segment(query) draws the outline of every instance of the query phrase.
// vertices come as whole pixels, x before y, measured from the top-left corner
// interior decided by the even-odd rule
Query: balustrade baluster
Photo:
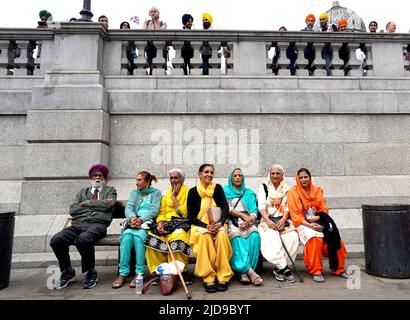
[[[9,42],[10,41],[0,40],[0,75],[3,75],[7,73],[6,70],[7,65],[9,60],[8,56],[8,52]]]
[[[326,76],[326,72],[324,69],[325,65],[325,61],[322,57],[322,48],[323,48],[325,44],[322,42],[316,42],[314,43],[315,53],[315,57],[314,64],[316,67],[314,74],[316,76]]]
[[[290,76],[289,64],[289,60],[286,56],[286,51],[289,46],[289,42],[285,42],[281,41],[282,42],[278,42],[279,51],[280,53],[278,63],[279,70],[278,75],[283,76]]]
[[[336,76],[341,77],[345,76],[345,73],[349,71],[349,60],[350,50],[347,43],[346,44],[338,42],[333,42],[331,46],[333,50],[333,55],[332,64],[333,68],[332,72],[332,76]],[[347,68],[346,70],[345,72],[345,68]]]

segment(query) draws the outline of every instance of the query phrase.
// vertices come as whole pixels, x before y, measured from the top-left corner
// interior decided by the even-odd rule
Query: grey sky
[[[201,29],[200,17],[203,12],[208,12],[212,14],[214,19],[213,27],[217,29],[260,30],[278,30],[280,26],[284,25],[290,30],[299,30],[304,27],[305,16],[309,13],[313,13],[317,17],[324,11],[328,10],[331,6],[333,0],[253,0],[249,1],[239,0],[103,0],[92,0],[92,11],[94,15],[93,21],[96,21],[99,15],[106,14],[109,18],[110,28],[117,29],[122,21],[127,20],[136,15],[140,17],[140,25],[130,22],[132,30],[142,28],[142,22],[148,18],[148,9],[154,5],[160,9],[161,20],[166,21],[169,29],[181,29],[181,16],[185,13],[191,13],[194,18],[194,28]],[[30,28],[37,26],[38,16],[39,11],[46,9],[52,13],[54,21],[67,21],[72,17],[79,17],[79,12],[82,7],[83,0],[24,0],[6,1],[2,0],[0,27]],[[372,20],[376,20],[379,24],[379,30],[385,28],[387,21],[395,21],[397,25],[397,32],[409,33],[410,24],[410,0],[402,0],[379,1],[371,0],[340,0],[340,4],[353,10],[362,17],[366,25]]]

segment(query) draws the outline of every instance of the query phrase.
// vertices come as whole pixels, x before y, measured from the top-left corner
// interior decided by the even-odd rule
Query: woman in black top
[[[203,164],[199,169],[198,175],[199,179],[197,186],[189,190],[187,203],[188,209],[188,216],[192,224],[190,239],[191,248],[196,259],[195,275],[203,279],[205,290],[210,293],[227,290],[229,281],[234,274],[230,266],[229,262],[232,256],[232,248],[227,233],[227,229],[225,223],[229,213],[229,207],[222,187],[218,184],[212,183],[214,175],[214,169],[213,165],[207,164]],[[220,218],[215,217],[207,210],[211,207],[218,207],[222,210]],[[216,285],[215,281],[219,282]]]

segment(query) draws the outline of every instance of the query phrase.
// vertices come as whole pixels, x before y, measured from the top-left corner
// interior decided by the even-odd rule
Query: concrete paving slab
[[[357,270],[354,274],[357,288],[352,288],[352,284],[341,278],[330,275],[329,270],[325,271],[326,282],[322,284],[314,283],[303,267],[303,261],[297,261],[297,266],[305,280],[303,283],[279,283],[273,278],[271,265],[265,263],[263,272],[264,284],[259,287],[242,285],[235,279],[231,280],[229,291],[211,294],[204,292],[200,279],[195,278],[193,283],[189,288],[193,300],[274,300],[278,299],[285,300],[317,300],[321,299],[338,300],[350,299],[355,300],[410,300],[410,279],[384,279],[365,274],[364,259],[350,259],[345,261],[347,267]],[[82,277],[80,269],[76,268],[78,280],[62,290],[49,290],[48,286],[58,270],[42,268],[32,269],[20,269],[11,271],[10,286],[0,291],[0,299],[20,299],[37,300],[41,299],[54,300],[157,300],[165,301],[170,300],[186,300],[185,293],[181,285],[171,296],[162,296],[158,287],[153,287],[144,295],[136,295],[134,290],[127,285],[115,290],[111,288],[111,282],[116,278],[116,268],[112,266],[98,268],[98,275],[99,281],[96,287],[90,290],[84,290],[81,285]],[[192,274],[194,265],[190,265],[190,271]]]

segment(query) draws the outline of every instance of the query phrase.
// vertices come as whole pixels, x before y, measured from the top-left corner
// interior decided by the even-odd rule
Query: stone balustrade
[[[66,70],[99,71],[104,75],[145,75],[147,66],[144,51],[148,41],[154,45],[157,51],[156,57],[153,62],[154,66],[153,75],[165,75],[166,57],[163,50],[167,48],[172,57],[172,75],[183,75],[181,49],[185,45],[191,45],[194,55],[190,62],[192,67],[191,74],[202,75],[202,61],[199,48],[207,44],[212,50],[210,75],[286,76],[291,74],[291,67],[295,68],[294,74],[298,76],[326,76],[326,62],[323,56],[323,49],[328,47],[332,59],[328,61],[331,76],[361,76],[364,72],[358,67],[363,66],[366,76],[385,77],[403,77],[410,76],[408,55],[410,42],[410,34],[328,33],[249,31],[213,30],[209,31],[197,30],[186,31],[182,30],[151,31],[145,30],[107,30],[97,23],[55,23],[48,29],[0,29],[0,75],[42,75],[51,70]],[[217,52],[223,47],[229,47],[230,55],[223,66]],[[366,54],[365,62],[357,60],[357,48]],[[306,54],[307,49],[312,51],[313,57],[310,66]],[[133,58],[130,54],[131,49],[138,51],[138,56]],[[293,52],[295,56],[293,61],[289,54]]]

